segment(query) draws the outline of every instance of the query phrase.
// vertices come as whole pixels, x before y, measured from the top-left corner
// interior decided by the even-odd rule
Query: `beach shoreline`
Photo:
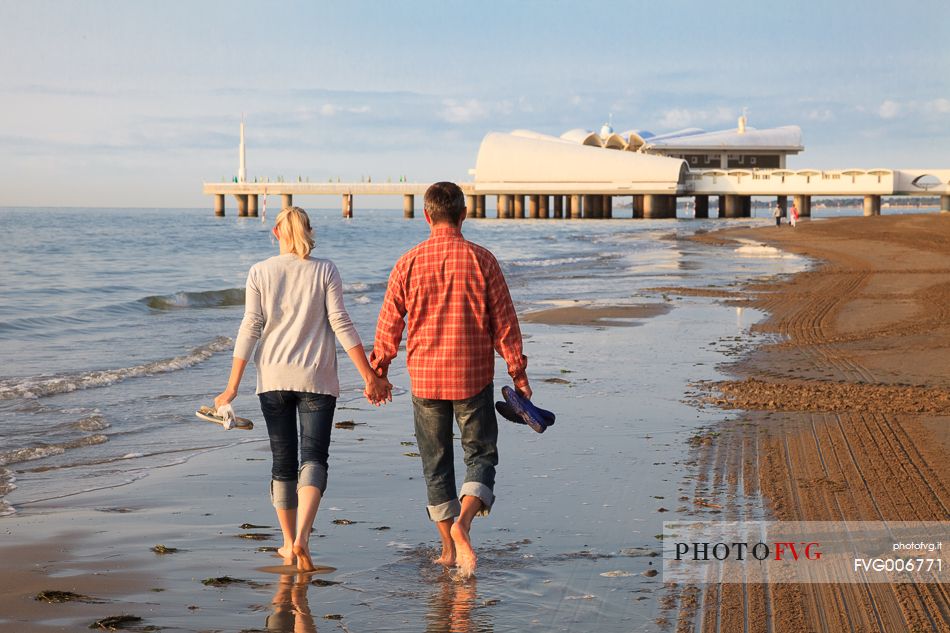
[[[661,520],[678,516],[724,518],[735,503],[766,504],[776,518],[835,518],[818,501],[846,497],[848,478],[836,472],[823,479],[807,472],[817,466],[806,445],[822,423],[812,416],[835,415],[836,402],[860,394],[867,409],[884,400],[902,424],[874,427],[902,433],[887,440],[915,451],[914,465],[945,486],[947,472],[932,463],[948,451],[941,396],[950,377],[933,378],[912,358],[905,365],[922,370],[911,376],[880,344],[888,339],[886,324],[869,320],[888,304],[893,332],[912,339],[926,357],[938,318],[916,320],[915,301],[929,301],[939,312],[939,279],[950,263],[928,257],[925,265],[902,257],[917,250],[911,229],[937,237],[939,216],[806,221],[797,228],[750,227],[703,233],[697,250],[671,258],[677,270],[695,270],[693,259],[714,256],[718,248],[766,244],[813,258],[833,257],[842,240],[818,240],[841,222],[860,239],[864,230],[883,224],[891,268],[918,280],[903,292],[882,292],[871,266],[857,266],[873,293],[851,297],[834,283],[853,277],[854,254],[831,270],[821,266],[789,277],[758,279],[743,287],[719,273],[719,286],[656,285],[624,297],[539,302],[522,315],[529,371],[539,404],[558,413],[558,424],[542,437],[515,425],[502,426],[499,504],[491,518],[476,526],[479,550],[485,552],[483,575],[472,584],[458,583],[431,564],[435,535],[421,511],[424,495],[405,394],[409,383],[403,367],[392,372],[403,399],[378,411],[349,396],[342,400],[335,420],[355,423],[334,431],[329,492],[316,523],[317,564],[337,569],[333,574],[307,577],[273,571],[278,558],[258,548],[274,546],[275,519],[265,496],[271,458],[260,427],[248,435],[207,425],[196,427],[215,446],[124,485],[31,503],[19,514],[0,520],[6,573],[0,581],[0,631],[71,631],[109,615],[128,613],[144,618],[138,626],[158,625],[169,630],[292,630],[296,613],[325,628],[324,616],[340,616],[352,630],[369,630],[383,620],[400,630],[415,630],[425,621],[452,619],[472,627],[575,630],[594,621],[604,630],[689,630],[698,617],[703,631],[766,630],[769,612],[773,631],[813,625],[814,606],[830,596],[795,587],[710,586],[706,593],[670,590],[654,573]],[[831,338],[794,345],[801,319],[820,309],[820,297],[840,299],[833,311],[849,329],[816,331]],[[938,595],[919,608],[898,588],[893,608],[915,626],[940,613]],[[43,590],[74,591],[102,601],[49,604],[33,599]],[[919,477],[902,479],[935,517],[946,498],[938,494],[928,507]],[[843,588],[831,596],[863,613],[875,613],[853,590]],[[705,402],[685,403],[683,391],[690,380],[700,381]],[[228,587],[205,586],[201,581],[226,576],[239,581]],[[874,505],[857,500],[847,507],[863,518]],[[788,461],[780,442],[785,436],[799,438]],[[197,422],[190,413],[173,422],[191,430]],[[242,414],[260,421],[244,395]],[[778,257],[766,248],[752,249],[752,257]],[[783,487],[789,478],[800,485],[793,496]],[[941,256],[944,242],[937,240],[928,252]],[[704,502],[728,509],[710,516]],[[747,412],[735,420],[722,406]],[[904,510],[892,499],[889,508],[899,517]],[[155,554],[157,544],[181,551]],[[505,372],[496,366],[496,392]],[[831,345],[832,366],[821,365]],[[832,284],[816,294],[811,285]]]
[[[750,283],[727,300],[758,308],[770,315],[755,328],[778,339],[756,348],[728,369],[737,379],[704,386],[704,404],[736,410],[740,416],[716,426],[716,435],[697,448],[696,493],[720,508],[715,520],[736,520],[754,503],[763,503],[770,518],[788,521],[946,521],[950,515],[950,408],[950,318],[950,222],[942,215],[835,219],[800,223],[798,227],[736,228],[700,235],[693,239],[729,247],[750,239],[815,259],[816,268],[785,278]],[[946,588],[936,585],[767,585],[715,584],[683,594],[678,630],[725,631],[950,631],[950,605]]]

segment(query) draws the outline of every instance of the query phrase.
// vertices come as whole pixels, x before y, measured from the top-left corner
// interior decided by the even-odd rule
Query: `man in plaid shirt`
[[[486,249],[464,239],[460,229],[466,215],[463,191],[454,183],[442,182],[432,185],[425,193],[424,212],[431,231],[429,238],[403,255],[393,267],[380,313],[370,363],[383,378],[397,353],[404,328],[408,325],[406,356],[412,391],[415,431],[427,487],[429,518],[436,523],[442,542],[442,554],[435,562],[450,566],[458,564],[463,575],[473,574],[477,560],[468,535],[473,517],[488,514],[495,498],[493,493],[497,455],[497,423],[493,402],[494,351],[505,360],[516,389],[528,399],[532,394],[526,374],[527,359],[522,352],[522,335],[506,282],[495,257]],[[460,429],[466,472],[464,483],[457,493],[453,459],[453,416]]]

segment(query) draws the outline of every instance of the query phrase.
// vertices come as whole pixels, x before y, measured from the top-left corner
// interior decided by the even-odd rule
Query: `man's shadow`
[[[444,573],[435,582],[435,586],[429,597],[425,632],[430,633],[490,633],[494,630],[485,610],[477,604],[477,582],[475,578],[461,580],[454,578],[452,574]]]

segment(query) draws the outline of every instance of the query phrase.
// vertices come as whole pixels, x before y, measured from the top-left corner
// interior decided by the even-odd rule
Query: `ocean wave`
[[[241,306],[245,304],[245,288],[231,288],[229,289],[190,292],[183,291],[168,295],[162,295],[148,296],[141,299],[136,303],[142,304],[153,310],[161,311],[185,309],[198,309],[222,307]],[[343,285],[343,294],[351,294],[364,293],[368,291],[384,289],[386,284],[357,282]]]
[[[569,256],[520,260],[515,260],[508,262],[508,265],[515,267],[546,267],[567,265],[571,264],[589,262],[596,262],[618,258],[620,254],[596,254],[598,255],[578,256]]]
[[[132,378],[147,376],[186,369],[210,358],[214,353],[229,350],[233,343],[231,338],[219,336],[209,343],[195,348],[182,355],[130,367],[105,370],[98,370],[58,376],[45,376],[0,380],[0,400],[8,400],[18,398],[39,398],[91,388],[105,387]]]
[[[16,463],[35,460],[63,454],[68,450],[88,446],[101,444],[108,441],[108,436],[100,434],[94,434],[66,442],[55,444],[46,444],[38,446],[21,448],[0,452],[0,467]]]
[[[733,251],[738,255],[745,257],[778,258],[782,258],[786,255],[780,249],[760,243],[749,240],[737,240],[743,244]]]
[[[83,418],[74,423],[74,426],[80,430],[89,432],[105,430],[111,426],[101,414],[94,414]]]
[[[191,292],[183,291],[168,295],[147,296],[139,301],[154,310],[167,310],[199,308],[223,307],[245,305],[245,288],[232,288],[231,289]]]

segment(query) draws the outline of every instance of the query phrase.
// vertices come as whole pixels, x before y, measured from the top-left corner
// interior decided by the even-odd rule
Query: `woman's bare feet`
[[[297,570],[303,572],[310,572],[315,570],[310,554],[308,545],[302,544],[294,544],[293,549],[293,553],[297,560]]]
[[[468,526],[464,525],[461,521],[456,521],[451,528],[451,535],[455,548],[460,576],[466,578],[473,576],[475,572],[477,564],[477,558],[470,542]]]
[[[277,553],[283,560],[285,565],[294,565],[294,559],[293,544],[291,543],[283,546],[277,549]]]

